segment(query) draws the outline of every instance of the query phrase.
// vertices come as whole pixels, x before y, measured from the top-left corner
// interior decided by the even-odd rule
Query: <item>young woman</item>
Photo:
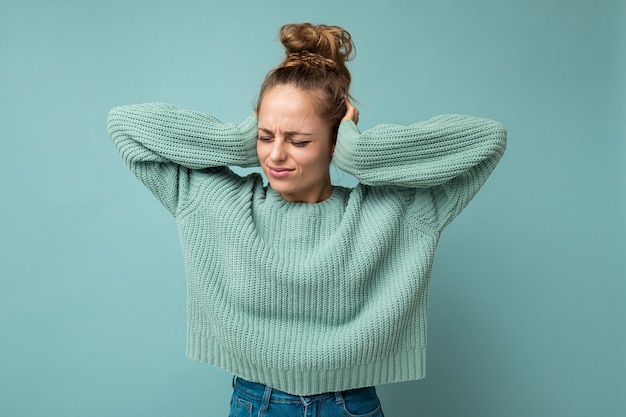
[[[505,149],[506,131],[498,121],[448,114],[408,126],[380,125],[361,133],[357,128],[358,112],[349,101],[350,74],[345,65],[353,50],[350,34],[340,27],[296,24],[281,27],[280,38],[287,51],[284,61],[266,76],[254,114],[239,125],[224,123],[212,116],[161,103],[118,107],[109,112],[108,131],[128,166],[174,216],[178,225],[188,282],[188,319],[187,356],[235,373],[231,415],[300,416],[383,416],[373,385],[423,378],[425,367],[428,286],[434,254],[441,230],[468,204],[495,167]],[[329,171],[331,161],[360,181],[354,189],[331,185]],[[227,167],[261,167],[269,185],[257,173],[241,178]]]

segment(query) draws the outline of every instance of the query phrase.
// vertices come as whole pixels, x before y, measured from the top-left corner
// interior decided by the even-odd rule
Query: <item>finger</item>
[[[358,109],[352,105],[351,106],[351,121],[352,119],[355,124],[358,124],[360,113]]]
[[[347,96],[345,97],[346,111],[346,112],[343,118],[343,120],[352,120],[355,124],[358,123],[359,113],[358,109],[355,108],[349,100]]]

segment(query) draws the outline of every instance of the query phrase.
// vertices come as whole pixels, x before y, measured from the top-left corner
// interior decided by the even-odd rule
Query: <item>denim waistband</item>
[[[234,389],[244,394],[249,397],[261,401],[270,399],[266,397],[271,394],[271,401],[284,403],[287,402],[295,402],[299,403],[304,402],[309,403],[318,400],[325,399],[331,397],[337,397],[339,393],[325,393],[307,396],[303,396],[293,395],[276,389],[270,388],[263,384],[249,381],[238,377],[234,377],[233,384]]]

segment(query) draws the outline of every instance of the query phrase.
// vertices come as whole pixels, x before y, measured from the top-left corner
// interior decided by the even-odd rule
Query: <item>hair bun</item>
[[[349,33],[339,26],[313,25],[309,23],[302,23],[300,24],[288,24],[281,27],[279,34],[281,42],[285,46],[287,56],[295,54],[305,56],[310,53],[319,55],[327,61],[335,62],[336,66],[343,67],[346,61],[352,60],[354,47]]]

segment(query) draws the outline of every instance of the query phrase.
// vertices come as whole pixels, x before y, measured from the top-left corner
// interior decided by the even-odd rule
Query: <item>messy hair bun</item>
[[[306,91],[318,92],[317,108],[319,115],[330,123],[335,133],[346,111],[345,98],[350,95],[349,90],[352,77],[345,63],[352,59],[355,50],[350,33],[338,26],[314,25],[307,23],[289,24],[280,27],[279,38],[285,49],[285,57],[279,66],[268,73],[262,86],[257,107],[258,112],[264,94],[267,89],[280,85],[291,85]]]
[[[319,25],[315,26],[309,23],[302,24],[288,24],[281,27],[279,34],[281,42],[284,46],[286,51],[286,57],[282,65],[297,65],[297,61],[300,56],[305,58],[305,62],[310,61],[314,62],[314,58],[318,57],[331,67],[335,67],[346,74],[349,79],[350,74],[345,65],[346,62],[352,59],[353,46],[350,34],[340,27],[336,26]]]

